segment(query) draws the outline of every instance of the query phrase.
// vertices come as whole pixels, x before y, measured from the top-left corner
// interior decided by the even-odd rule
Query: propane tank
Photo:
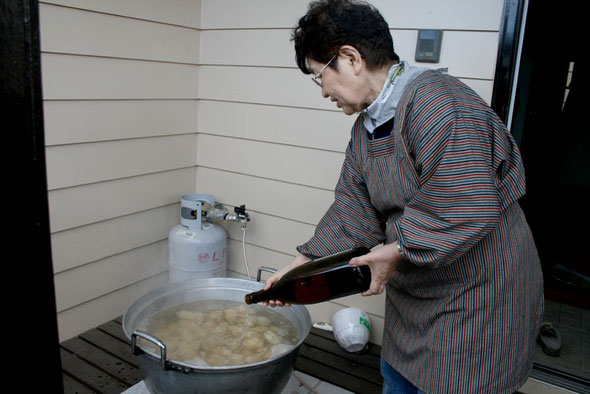
[[[227,234],[222,227],[213,223],[202,221],[207,203],[212,206],[214,202],[213,196],[208,194],[187,194],[181,196],[180,217],[180,223],[172,228],[169,233],[168,243],[169,251],[169,279],[170,283],[197,278],[225,277],[226,273]]]

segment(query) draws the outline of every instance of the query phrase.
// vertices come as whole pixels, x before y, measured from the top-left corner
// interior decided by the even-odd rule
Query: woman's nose
[[[324,87],[322,85],[321,92],[321,93],[324,98],[328,98],[329,96],[330,95],[326,92]]]

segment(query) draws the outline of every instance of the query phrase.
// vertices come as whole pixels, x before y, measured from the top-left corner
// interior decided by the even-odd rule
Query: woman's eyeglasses
[[[331,63],[338,55],[337,53],[336,55],[331,58],[322,68],[317,74],[310,78],[320,87],[322,87],[321,75],[323,72]]]

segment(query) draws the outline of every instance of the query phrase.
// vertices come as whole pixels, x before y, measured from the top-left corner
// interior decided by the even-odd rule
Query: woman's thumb
[[[365,256],[358,256],[360,257],[356,257],[350,260],[349,264],[354,266],[358,266],[367,265],[368,263],[366,260]]]

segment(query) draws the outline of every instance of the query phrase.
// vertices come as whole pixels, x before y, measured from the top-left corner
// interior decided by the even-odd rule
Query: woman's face
[[[366,83],[364,85],[362,76],[356,71],[354,66],[348,57],[344,55],[340,55],[334,62],[337,68],[330,66],[325,68],[322,72],[320,78],[322,86],[322,96],[336,103],[337,107],[342,109],[345,114],[350,115],[357,113],[369,106],[371,102],[368,102]],[[312,59],[308,59],[308,65],[313,70],[314,74],[319,72],[326,65]]]

